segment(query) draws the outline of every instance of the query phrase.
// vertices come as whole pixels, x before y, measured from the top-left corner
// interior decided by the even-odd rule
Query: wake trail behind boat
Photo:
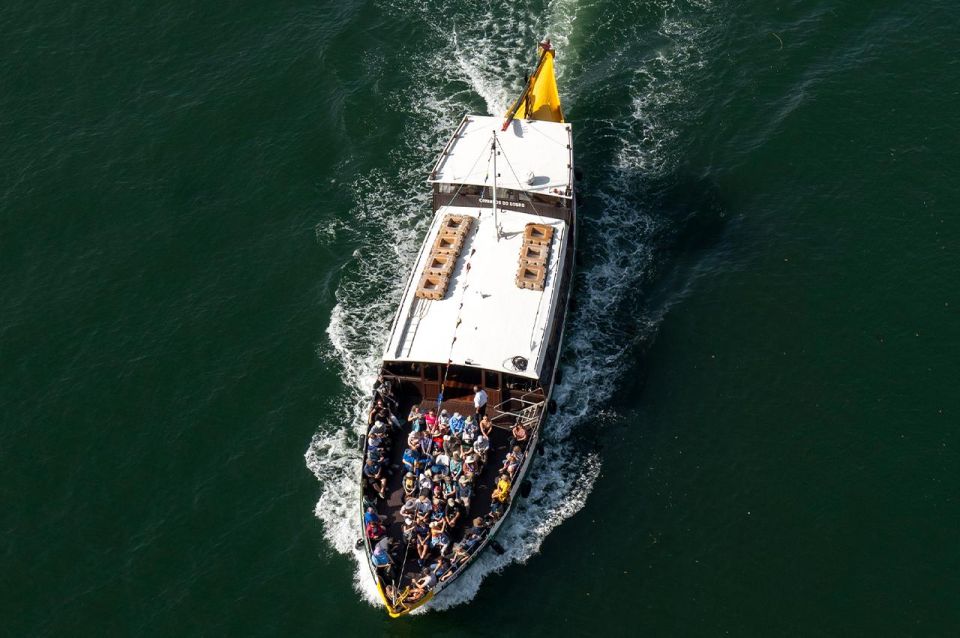
[[[359,452],[354,445],[365,428],[365,411],[400,294],[430,220],[430,190],[424,186],[425,167],[443,146],[464,113],[476,111],[478,95],[491,115],[503,114],[522,82],[521,70],[529,64],[530,43],[548,34],[562,53],[556,60],[562,95],[570,105],[577,104],[577,74],[583,72],[572,46],[580,8],[574,1],[557,0],[537,12],[507,4],[479,15],[469,14],[457,4],[428,3],[413,9],[405,5],[386,5],[385,10],[409,21],[411,12],[437,36],[437,49],[413,53],[396,71],[412,78],[411,85],[397,96],[395,106],[410,114],[399,148],[389,154],[389,170],[374,170],[351,184],[355,202],[347,220],[316,228],[320,243],[347,237],[360,246],[337,286],[336,301],[320,356],[340,367],[345,392],[331,419],[322,422],[305,455],[307,464],[320,482],[320,496],[315,511],[334,550],[356,558],[355,587],[371,605],[380,603],[364,552],[354,546],[361,533],[359,510]],[[674,47],[639,63],[612,58],[611,75],[631,69],[626,89],[631,98],[629,110],[608,121],[572,118],[575,131],[605,130],[615,133],[613,150],[581,216],[587,232],[581,240],[577,310],[568,317],[564,346],[563,383],[554,389],[560,411],[548,419],[544,432],[545,455],[534,462],[528,477],[534,487],[527,499],[518,499],[497,537],[505,552],[486,551],[438,597],[416,612],[446,608],[472,600],[486,575],[534,556],[551,530],[582,508],[600,471],[601,457],[574,444],[577,430],[599,414],[617,388],[621,374],[630,361],[615,318],[645,275],[655,251],[656,219],[633,180],[638,173],[665,171],[672,160],[669,144],[689,110],[685,106],[684,78],[703,66],[703,54],[697,43],[710,24],[710,9],[667,2],[659,7],[662,18],[655,30],[673,41]],[[624,22],[609,34],[623,43],[639,38],[643,27]],[[591,143],[578,144],[578,165],[590,160]],[[584,252],[584,241],[599,235],[609,240]],[[649,317],[637,339],[656,329],[658,319]]]

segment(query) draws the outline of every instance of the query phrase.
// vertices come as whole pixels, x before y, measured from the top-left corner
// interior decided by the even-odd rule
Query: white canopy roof
[[[566,225],[563,221],[507,210],[497,212],[502,232],[498,238],[492,208],[441,207],[437,212],[401,300],[399,309],[384,355],[385,360],[415,361],[467,365],[534,378],[540,374],[553,314],[551,310],[558,301],[559,270],[564,258]],[[476,219],[458,258],[446,295],[441,301],[418,299],[414,294],[445,214],[468,215]],[[518,288],[515,282],[524,229],[527,223],[547,224],[554,228],[544,290],[540,291]],[[515,369],[510,360],[520,355],[529,361],[524,373]]]
[[[436,164],[428,182],[491,186],[493,177],[490,170],[490,152],[492,136],[495,131],[502,152],[498,159],[498,187],[568,198],[572,197],[573,166],[571,128],[569,124],[535,120],[514,120],[506,131],[501,132],[503,118],[471,115],[465,117]]]

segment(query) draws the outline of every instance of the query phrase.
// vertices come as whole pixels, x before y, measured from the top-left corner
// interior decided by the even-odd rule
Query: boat
[[[554,70],[555,51],[548,39],[538,43],[536,65],[517,100],[503,117],[466,114],[443,149],[426,181],[432,190],[433,219],[404,288],[388,338],[360,446],[362,455],[360,507],[364,534],[359,542],[389,616],[400,617],[429,602],[465,572],[487,547],[503,552],[495,537],[517,501],[531,492],[527,472],[540,451],[546,418],[557,409],[552,396],[572,284],[576,239],[576,213],[572,128],[563,116]]]

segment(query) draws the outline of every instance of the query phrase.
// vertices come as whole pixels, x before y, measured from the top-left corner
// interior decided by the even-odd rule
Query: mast
[[[492,207],[496,232],[496,236],[498,243],[499,241],[501,233],[498,218],[497,195],[497,144],[496,131],[494,130],[492,134],[491,148],[493,167]]]

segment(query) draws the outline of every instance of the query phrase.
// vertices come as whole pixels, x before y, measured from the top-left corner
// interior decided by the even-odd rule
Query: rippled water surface
[[[960,58],[953,43],[960,13],[954,3],[725,2],[702,0],[474,2],[361,2],[216,5],[12,3],[0,8],[0,427],[0,618],[11,636],[148,635],[953,635],[960,622],[960,453],[958,449],[960,185]],[[558,46],[558,79],[581,170],[578,296],[563,350],[559,413],[548,422],[546,453],[532,468],[533,488],[502,530],[503,556],[490,552],[416,617],[389,621],[355,552],[358,455],[351,446],[404,278],[430,220],[426,172],[464,112],[500,114],[516,92],[544,34]]]

